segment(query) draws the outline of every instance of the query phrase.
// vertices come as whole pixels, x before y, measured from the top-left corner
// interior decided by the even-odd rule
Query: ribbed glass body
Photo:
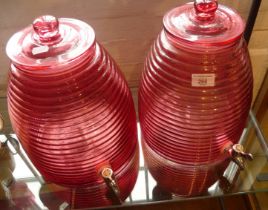
[[[36,59],[24,53],[25,63],[31,59],[34,63],[31,67],[31,63],[24,64],[22,58],[17,58],[11,65],[8,88],[8,105],[11,122],[14,130],[29,158],[47,181],[79,190],[89,192],[86,199],[97,205],[104,205],[112,202],[106,198],[108,189],[100,174],[102,167],[111,167],[120,188],[120,196],[123,201],[131,191],[136,181],[138,170],[138,152],[136,122],[136,117],[133,102],[130,91],[124,78],[114,61],[103,48],[92,38],[89,48],[76,58],[68,60],[72,53],[68,39],[70,35],[63,39],[64,44],[56,44],[55,48],[50,45],[40,46],[35,50],[31,47],[27,47]],[[79,25],[86,24],[75,20],[63,19],[61,24],[69,24],[80,32]],[[65,54],[55,55],[66,49],[71,51]],[[11,49],[7,49],[10,55],[16,54]],[[79,44],[73,46],[80,50]],[[72,40],[77,40],[74,34]],[[49,62],[49,66],[44,65]]]
[[[151,49],[146,59],[139,92],[139,114],[143,137],[143,147],[146,161],[150,171],[160,186],[164,189],[183,196],[196,195],[204,192],[214,183],[227,166],[229,157],[224,152],[224,148],[238,142],[246,122],[252,100],[252,78],[251,65],[246,44],[242,38],[235,41],[219,45],[210,46],[187,43],[177,39],[164,29],[160,34]]]

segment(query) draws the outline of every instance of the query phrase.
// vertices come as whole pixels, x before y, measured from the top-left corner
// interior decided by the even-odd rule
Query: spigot
[[[120,198],[120,191],[117,183],[116,182],[113,171],[112,169],[108,167],[104,167],[101,171],[101,175],[109,189],[112,195],[112,200],[114,204],[122,204],[122,202]]]
[[[229,147],[225,149],[225,151],[230,157],[233,162],[236,163],[240,170],[244,170],[245,168],[244,160],[248,160],[252,161],[253,159],[253,155],[249,153],[244,152],[244,147],[240,144],[234,144]]]

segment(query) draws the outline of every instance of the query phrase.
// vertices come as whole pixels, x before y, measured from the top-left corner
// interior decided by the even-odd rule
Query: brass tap
[[[112,196],[112,200],[114,204],[121,204],[122,202],[120,198],[120,191],[117,183],[116,182],[113,171],[112,169],[108,167],[104,167],[101,171],[101,175],[104,180],[110,191]]]
[[[233,162],[237,164],[240,170],[244,170],[245,169],[245,165],[244,161],[247,160],[253,161],[253,155],[244,151],[244,147],[240,144],[234,144],[229,147],[225,149],[225,151],[230,157]]]

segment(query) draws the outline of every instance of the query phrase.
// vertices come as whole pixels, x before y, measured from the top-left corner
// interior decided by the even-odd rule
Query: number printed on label
[[[212,74],[192,74],[192,86],[195,87],[211,87],[215,86],[215,74],[211,73]]]

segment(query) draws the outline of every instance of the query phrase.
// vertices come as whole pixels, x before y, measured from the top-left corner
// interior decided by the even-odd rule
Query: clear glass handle
[[[35,37],[33,37],[39,41],[39,42],[44,43],[49,43],[53,42],[54,43],[58,41],[60,41],[59,24],[59,22],[57,18],[53,16],[48,15],[44,15],[35,19],[32,25],[35,32]]]
[[[194,5],[196,13],[196,17],[198,20],[202,20],[206,21],[214,19],[215,13],[218,7],[218,3],[217,0],[195,0]]]

